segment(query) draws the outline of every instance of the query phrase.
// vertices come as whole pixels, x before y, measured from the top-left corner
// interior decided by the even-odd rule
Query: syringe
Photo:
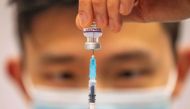
[[[99,28],[97,27],[95,22],[93,22],[93,23],[89,28],[85,28],[83,29],[83,33],[84,35],[87,39],[85,43],[85,48],[88,50],[92,50],[92,54],[93,54],[90,60],[90,64],[89,68],[90,66],[89,76],[90,80],[89,81],[89,109],[95,109],[95,102],[96,92],[95,94],[96,90],[96,60],[94,55],[94,51],[97,50],[99,50],[101,47],[99,41],[99,37],[103,36],[102,35],[102,33],[101,28]]]
[[[89,109],[95,109],[95,102],[96,98],[95,100],[96,94],[96,60],[94,55],[93,54],[90,60],[90,64],[89,68],[90,66],[89,73],[89,79],[90,77],[89,84]]]

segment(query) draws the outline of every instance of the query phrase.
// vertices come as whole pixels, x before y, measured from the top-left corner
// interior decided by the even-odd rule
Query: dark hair
[[[24,47],[23,43],[24,38],[23,34],[30,31],[31,29],[31,24],[33,17],[47,9],[54,6],[77,6],[78,2],[78,0],[11,0],[10,3],[11,4],[16,4],[16,12],[17,34],[18,34],[21,47],[22,48]]]
[[[23,34],[24,32],[28,32],[32,29],[30,29],[31,22],[34,16],[41,12],[42,12],[47,9],[54,6],[60,6],[58,5],[66,6],[70,6],[77,7],[78,3],[78,0],[12,0],[11,3],[16,3],[17,7],[17,20],[18,34],[20,38],[20,42],[22,46],[23,42]],[[173,51],[176,53],[176,44],[178,36],[179,24],[180,23],[164,23],[162,24],[165,29],[170,35],[171,37],[170,36]]]
[[[163,26],[166,31],[170,36],[169,38],[170,38],[172,50],[174,55],[176,59],[174,60],[177,60],[177,55],[176,57],[177,53],[177,49],[176,45],[177,47],[177,42],[179,37],[177,36],[179,36],[180,24],[179,22],[174,22],[176,23],[162,23]]]

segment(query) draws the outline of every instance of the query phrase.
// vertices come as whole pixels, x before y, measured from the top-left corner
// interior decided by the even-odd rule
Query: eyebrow
[[[65,64],[73,62],[77,60],[78,59],[74,56],[70,55],[59,55],[51,54],[47,54],[45,55],[40,58],[40,62],[46,64]]]
[[[115,61],[119,62],[134,61],[132,60],[141,61],[150,61],[151,58],[149,54],[143,51],[131,51],[129,52],[125,52],[117,53],[108,58],[109,62],[117,62]]]

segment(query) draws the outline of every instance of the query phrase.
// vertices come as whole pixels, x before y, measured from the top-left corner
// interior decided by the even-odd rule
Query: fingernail
[[[87,14],[83,12],[81,13],[79,13],[79,21],[81,26],[84,27],[86,26],[88,21],[87,22],[88,19]]]
[[[112,31],[116,30],[115,29],[114,25],[112,21],[109,22],[109,26],[111,30]]]
[[[121,27],[120,29],[120,25],[113,23],[115,22],[110,22],[109,28],[110,26],[111,31],[116,32],[116,33],[120,31]]]
[[[121,14],[125,14],[125,9],[123,4],[121,4],[120,7],[120,12]]]
[[[104,21],[103,21],[102,17],[98,16],[96,18],[97,25],[101,27],[102,26],[104,25]]]

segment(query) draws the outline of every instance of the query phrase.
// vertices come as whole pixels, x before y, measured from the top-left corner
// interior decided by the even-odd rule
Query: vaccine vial
[[[94,21],[91,26],[87,28],[85,28],[83,29],[83,33],[86,38],[85,47],[87,50],[97,50],[101,48],[101,46],[99,42],[99,39],[102,35],[102,31],[100,27],[99,29]]]

